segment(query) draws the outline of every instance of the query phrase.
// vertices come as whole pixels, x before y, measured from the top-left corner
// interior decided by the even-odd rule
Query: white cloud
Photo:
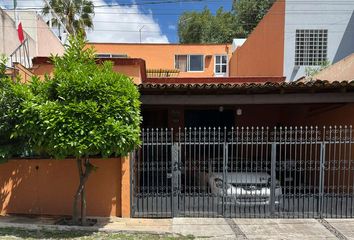
[[[95,8],[94,25],[94,30],[88,32],[87,36],[90,42],[127,42],[131,43],[136,42],[140,42],[140,36],[139,29],[142,27],[141,33],[142,43],[167,43],[168,39],[166,35],[162,34],[159,24],[153,18],[151,11],[147,14],[142,12],[137,5],[121,6],[116,6],[118,4],[113,2],[115,6],[113,7]],[[36,0],[32,1],[18,1],[18,8],[41,8],[44,4],[44,0]],[[12,1],[0,0],[0,4],[8,8],[13,8]],[[94,5],[104,5],[107,3],[103,0],[94,0]]]
[[[162,34],[159,24],[153,19],[151,12],[148,14],[144,14],[136,5],[124,6],[115,6],[113,7],[95,8],[94,27],[94,31],[89,31],[87,35],[90,42],[127,42],[134,43],[140,42],[140,35],[139,30],[141,27],[141,39],[143,43],[167,43],[168,39],[166,35]],[[98,1],[95,1],[95,5],[103,5],[106,3],[102,0]]]
[[[176,25],[170,24],[169,26],[168,24],[168,29],[172,30],[176,30]]]

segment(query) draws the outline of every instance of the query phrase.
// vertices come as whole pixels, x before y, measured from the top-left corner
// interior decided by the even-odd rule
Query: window
[[[188,56],[186,55],[176,55],[175,58],[175,68],[180,70],[182,72],[187,72],[187,60]]]
[[[215,75],[226,75],[227,73],[227,55],[216,55],[215,58],[215,70],[214,68]]]
[[[107,53],[103,53],[101,54],[96,54],[96,58],[128,58],[127,54],[113,54]]]
[[[328,34],[328,30],[322,29],[315,29],[311,30],[307,29],[308,30],[296,30],[295,54],[295,66],[315,66],[320,65],[327,60],[327,48]]]
[[[204,56],[202,55],[189,55],[189,71],[203,71],[204,69]]]
[[[175,55],[175,68],[180,70],[182,72],[191,72],[204,71],[204,56],[202,55]]]

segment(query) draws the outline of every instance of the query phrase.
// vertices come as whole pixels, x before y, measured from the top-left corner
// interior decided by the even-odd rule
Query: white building
[[[230,61],[230,76],[284,76],[287,81],[294,81],[305,75],[306,68],[317,68],[325,62],[335,63],[354,52],[354,0],[349,1],[333,0],[277,0],[272,7],[242,45],[235,49]]]
[[[289,81],[296,80],[305,74],[305,68],[319,65],[323,62],[327,60],[331,63],[335,63],[339,61],[354,52],[354,1],[326,0],[327,1],[317,0],[311,0],[307,1],[299,0],[290,0],[286,1],[285,12],[285,26],[284,49],[284,74]]]
[[[26,67],[30,67],[32,58],[40,56],[49,56],[52,54],[58,54],[60,55],[64,53],[64,47],[60,40],[52,30],[47,25],[41,16],[34,11],[17,11],[24,30],[25,40],[22,46],[19,40],[16,26],[15,25],[15,15],[14,11],[0,9],[0,53],[5,54],[9,59],[9,67],[12,67],[14,61],[20,63]]]

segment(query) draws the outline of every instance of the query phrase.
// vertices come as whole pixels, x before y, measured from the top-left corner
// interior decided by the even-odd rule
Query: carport
[[[164,84],[144,83],[140,85],[143,115],[142,147],[134,154],[132,168],[132,216],[137,217],[163,217],[184,216],[213,217],[353,217],[353,178],[352,125],[354,112],[354,82],[340,82],[315,81],[311,82],[254,83]]]

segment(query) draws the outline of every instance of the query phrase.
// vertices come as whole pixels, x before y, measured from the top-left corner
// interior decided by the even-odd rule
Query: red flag
[[[15,21],[16,29],[17,27],[18,37],[21,44],[22,44],[24,40],[24,34],[21,21],[19,19],[19,15],[17,11],[16,12],[17,4],[17,0],[14,0],[14,7]]]
[[[19,20],[17,27],[18,37],[20,42],[22,43],[24,40],[24,35],[22,25],[22,24]]]

